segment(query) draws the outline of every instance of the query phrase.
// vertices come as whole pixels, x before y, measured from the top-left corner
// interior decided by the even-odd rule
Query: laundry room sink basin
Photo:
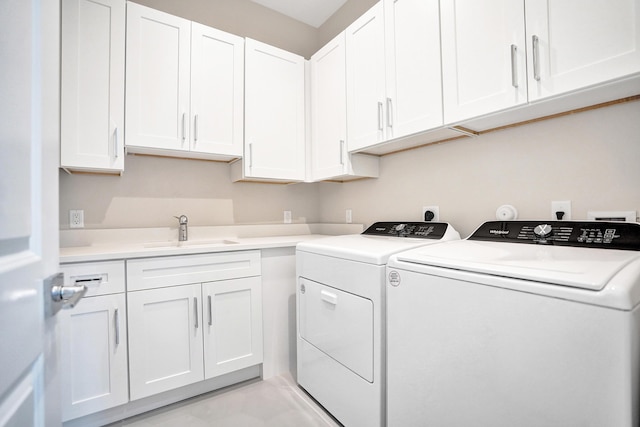
[[[212,240],[205,240],[183,241],[155,242],[144,244],[144,248],[189,248],[201,246],[220,246],[237,244],[238,242],[233,240],[225,239],[214,239]]]

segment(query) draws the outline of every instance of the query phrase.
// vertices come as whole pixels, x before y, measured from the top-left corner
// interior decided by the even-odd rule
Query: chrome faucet
[[[188,231],[187,227],[188,219],[186,215],[180,215],[179,217],[175,216],[175,218],[179,220],[179,241],[187,241],[188,239]]]

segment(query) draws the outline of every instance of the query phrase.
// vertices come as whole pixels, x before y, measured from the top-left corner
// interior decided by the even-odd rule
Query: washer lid
[[[449,224],[439,239],[398,237],[382,235],[372,235],[366,234],[333,236],[304,242],[297,244],[297,250],[302,251],[378,265],[385,265],[391,255],[414,248],[450,240],[459,239],[459,234]]]
[[[560,246],[526,245],[510,243],[462,240],[443,244],[436,247],[424,247],[396,255],[398,261],[460,270],[566,286],[597,291],[602,290],[614,275],[635,259],[640,258],[640,252]],[[395,266],[400,266],[392,261]]]

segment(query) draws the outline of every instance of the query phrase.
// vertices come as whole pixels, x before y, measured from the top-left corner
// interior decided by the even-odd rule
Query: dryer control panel
[[[444,235],[448,227],[448,223],[430,222],[376,222],[364,231],[362,235],[369,235],[412,238],[441,239]]]
[[[584,222],[578,221],[551,221],[547,222],[539,221],[489,221],[480,226],[467,240],[499,241],[517,243],[542,244],[550,245],[615,249],[640,251],[640,224],[635,223],[617,222],[591,221]]]

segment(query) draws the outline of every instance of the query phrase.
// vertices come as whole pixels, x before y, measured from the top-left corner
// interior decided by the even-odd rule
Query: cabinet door
[[[347,28],[346,32],[347,64],[347,110],[348,150],[352,151],[373,145],[385,139],[385,68],[384,45],[384,27],[383,4],[379,2]]]
[[[191,132],[190,151],[228,155],[241,157],[243,141],[244,85],[244,39],[197,23],[192,22],[191,33]]]
[[[126,137],[127,145],[162,149],[189,150],[190,27],[190,21],[133,3],[127,3],[126,71]]]
[[[305,159],[304,58],[294,54],[250,39],[246,39],[245,86],[245,158],[244,169],[246,177],[301,181],[305,179]]]
[[[385,37],[387,116],[387,139],[398,138],[437,127],[443,125],[442,106],[442,87],[440,45],[439,0],[385,0],[384,6],[385,22]]]
[[[124,103],[125,37],[125,0],[67,0],[62,2],[61,97],[61,166],[73,169],[105,171],[122,171],[124,167]]]
[[[202,316],[201,303],[201,284],[168,287],[128,293],[130,387],[131,401],[203,380]]]
[[[210,378],[236,370],[262,363],[263,357],[262,312],[261,277],[250,277],[223,281],[204,283],[202,287],[205,316],[204,334],[205,358],[205,379]]]
[[[448,124],[494,112],[527,102],[526,66],[525,59],[524,0],[450,0],[441,2],[441,21],[444,121]]]
[[[63,310],[59,313],[60,329],[62,400],[62,408],[63,422],[123,404],[128,401],[127,350],[127,331],[125,294],[110,295],[86,298],[72,310]]]
[[[527,51],[528,59],[529,99],[534,100],[574,90],[626,76],[640,71],[640,3],[636,0],[614,0],[605,2],[592,0],[526,0]]]
[[[345,163],[347,159],[346,146],[346,92],[345,33],[341,33],[311,57],[311,108],[312,124],[311,128],[312,136],[311,140],[312,148],[312,176],[314,180],[319,180],[334,177],[346,173]]]

